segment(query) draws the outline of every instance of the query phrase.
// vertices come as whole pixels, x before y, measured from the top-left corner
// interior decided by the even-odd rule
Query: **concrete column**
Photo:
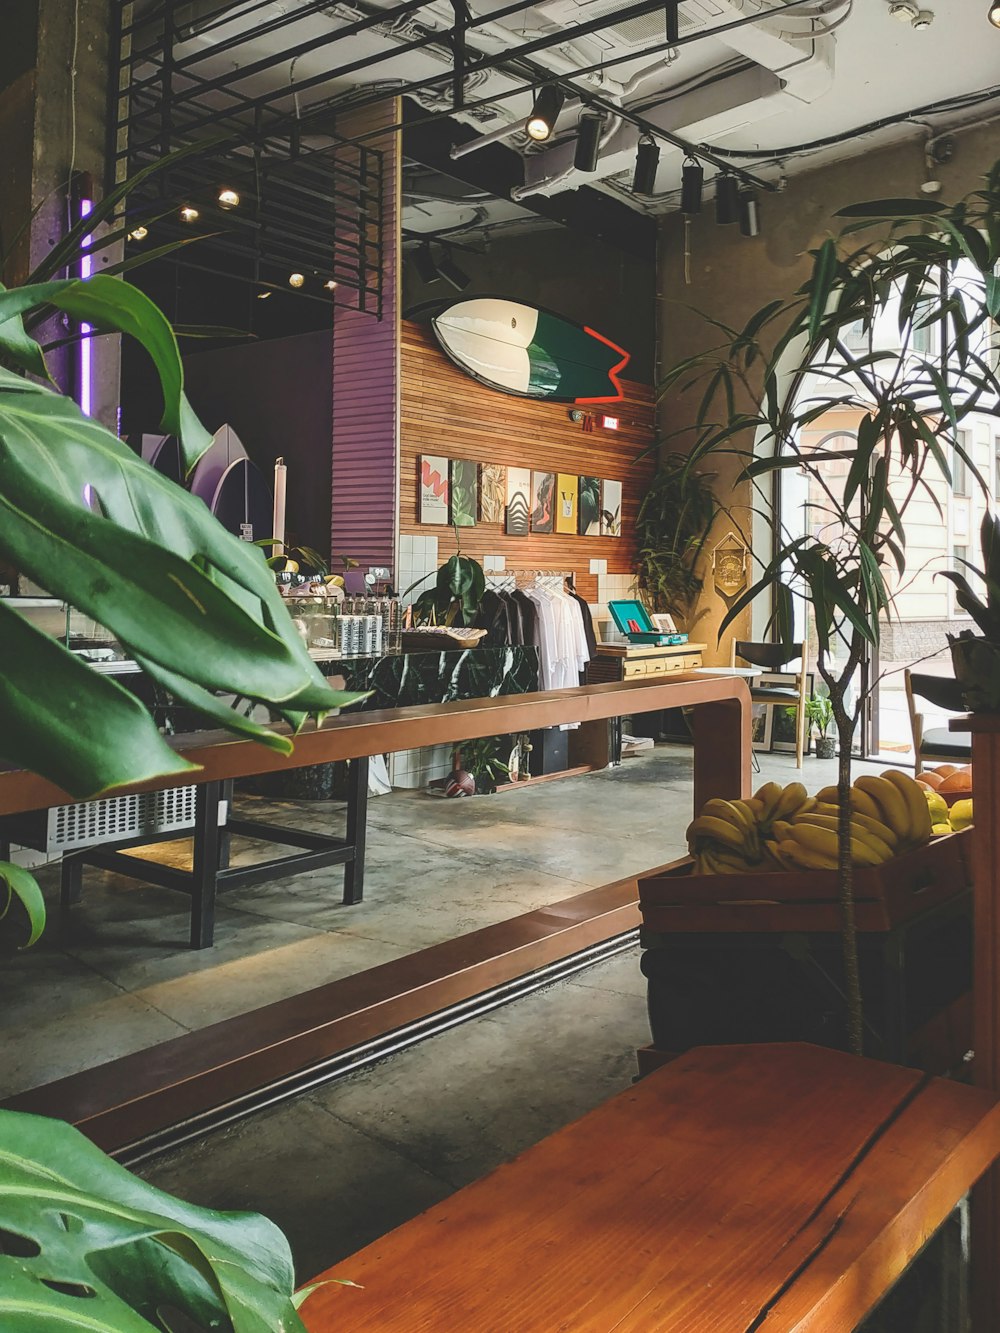
[[[71,218],[71,176],[80,172],[93,178],[95,199],[101,196],[106,173],[108,87],[111,58],[116,0],[12,0],[11,46],[0,61],[0,140],[3,144],[0,219],[7,258],[3,280],[8,283],[22,282],[65,233]],[[120,358],[117,338],[103,337],[92,342],[93,415],[113,429],[117,423]],[[76,387],[77,354],[73,346],[49,354],[50,368],[60,388],[69,393]],[[63,337],[73,328],[68,320],[57,316],[38,334],[46,341]],[[95,272],[121,258],[121,247],[112,247],[94,259]],[[31,224],[11,250],[11,243],[37,208]]]

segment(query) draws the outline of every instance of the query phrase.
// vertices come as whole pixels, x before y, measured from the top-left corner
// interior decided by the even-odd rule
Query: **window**
[[[951,464],[952,476],[952,490],[954,495],[958,497],[966,497],[970,496],[969,471],[966,459],[957,452],[953,453]],[[971,456],[972,438],[970,430],[958,430],[957,435],[957,442],[965,455]]]
[[[938,348],[938,321],[927,324],[923,323],[934,309],[937,301],[933,298],[923,298],[915,304],[912,320],[910,345],[913,352],[922,355],[933,354]]]
[[[963,562],[968,559],[968,547],[964,545],[953,545],[952,550],[952,560],[951,567],[953,571],[966,575],[967,571]],[[966,614],[957,603],[957,590],[952,584],[951,614],[957,616]]]

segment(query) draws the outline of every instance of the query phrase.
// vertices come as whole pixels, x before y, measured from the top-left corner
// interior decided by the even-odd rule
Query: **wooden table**
[[[323,1274],[361,1285],[321,1287],[305,1304],[301,1314],[310,1333],[470,1333],[782,1333],[848,1333],[879,1300],[1000,1151],[1000,1107],[994,1094],[807,1044],[701,1048],[681,1057],[622,1094]]]
[[[626,683],[340,714],[297,736],[293,754],[287,757],[224,732],[199,732],[172,738],[171,744],[202,769],[191,777],[197,787],[191,872],[143,862],[117,849],[91,849],[72,855],[64,865],[63,902],[67,907],[78,895],[83,864],[91,863],[187,893],[191,899],[190,940],[193,948],[207,948],[213,943],[216,894],[223,889],[269,880],[334,863],[345,863],[344,902],[352,904],[361,900],[364,868],[367,765],[369,756],[486,736],[529,731],[564,722],[582,723],[572,737],[578,758],[589,768],[606,767],[609,752],[607,722],[626,705],[640,707],[693,706],[695,710],[695,806],[711,797],[748,795],[750,718],[749,695],[743,683],[679,672],[668,684]],[[300,847],[298,854],[270,859],[252,867],[228,868],[218,814],[232,779],[344,759],[356,760],[346,839],[243,821],[230,821],[230,832]],[[0,771],[0,818],[69,803],[71,798],[43,778],[18,770]],[[180,785],[175,777],[119,790],[114,795]],[[17,842],[16,828],[0,825],[0,840]],[[134,839],[120,846],[131,847],[157,839]]]

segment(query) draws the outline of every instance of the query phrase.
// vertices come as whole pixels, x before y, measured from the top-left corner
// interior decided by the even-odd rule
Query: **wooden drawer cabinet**
[[[666,647],[644,645],[602,644],[598,646],[598,656],[588,665],[586,677],[587,683],[617,682],[622,680],[669,675],[701,667],[704,643],[688,643]]]

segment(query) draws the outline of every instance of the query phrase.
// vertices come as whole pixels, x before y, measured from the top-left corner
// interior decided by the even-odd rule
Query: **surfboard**
[[[270,537],[273,523],[273,506],[271,490],[264,476],[251,460],[245,457],[232,462],[224,471],[209,504],[210,510],[231,533],[252,541]]]
[[[432,319],[432,328],[442,349],[455,364],[490,388],[520,396],[580,404],[618,401],[624,395],[619,378],[631,355],[594,330],[538,308],[499,298],[477,298],[452,304]]]

